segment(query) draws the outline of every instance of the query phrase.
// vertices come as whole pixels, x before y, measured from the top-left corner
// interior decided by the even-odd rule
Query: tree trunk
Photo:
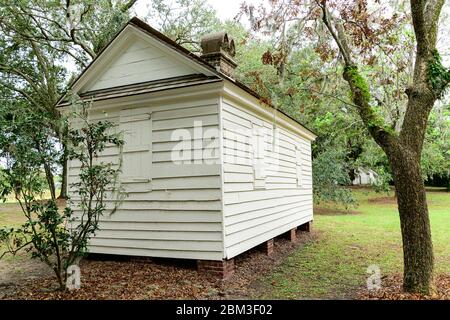
[[[46,178],[48,185],[50,193],[51,199],[54,200],[56,199],[55,187],[53,174],[50,166],[46,163],[44,165],[45,175],[46,173]]]
[[[62,164],[61,162],[62,167],[61,188],[59,197],[57,198],[62,199],[67,199],[67,167],[68,163],[67,150],[65,146],[64,146],[62,162]]]
[[[61,187],[60,194],[58,198],[61,199],[67,199],[67,194],[68,184],[67,180],[68,158],[69,149],[68,151],[68,144],[67,140],[68,134],[68,128],[64,127],[62,131],[62,135],[60,140],[62,145],[62,155],[60,165],[61,163],[62,168],[61,183]]]
[[[403,245],[404,265],[404,270],[403,289],[407,292],[429,294],[433,279],[433,251],[429,218],[425,188],[421,174],[420,161],[415,153],[398,146],[398,149],[389,153],[388,157],[393,174],[399,212]]]
[[[61,291],[64,291],[66,288],[66,284],[64,280],[63,282],[64,276],[62,274],[61,269],[59,268],[53,268],[55,274],[58,282],[59,288],[57,288]]]
[[[391,125],[385,122],[371,104],[370,86],[361,74],[352,58],[353,53],[348,44],[342,21],[334,22],[334,17],[328,12],[327,0],[317,1],[322,11],[322,19],[338,47],[345,66],[343,76],[350,86],[353,102],[357,108],[360,116],[372,137],[385,152],[389,159],[389,163],[393,174],[400,217],[403,244],[404,264],[404,291],[429,294],[433,279],[433,256],[431,234],[425,189],[420,171],[420,159],[429,115],[434,103],[443,93],[446,87],[450,82],[450,71],[442,66],[439,55],[436,50],[436,45],[439,17],[445,0],[426,1],[420,0],[410,0],[412,21],[416,40],[416,47],[414,69],[412,73],[413,78],[411,84],[405,91],[408,96],[408,102],[400,133],[395,133]]]
[[[356,170],[353,168],[351,168],[348,173],[350,181],[350,185],[352,185],[354,180],[356,179]]]

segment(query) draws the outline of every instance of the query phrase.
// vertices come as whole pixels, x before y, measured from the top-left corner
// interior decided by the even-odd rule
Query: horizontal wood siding
[[[181,63],[174,58],[168,55],[147,41],[135,37],[127,42],[127,46],[124,51],[119,53],[117,57],[113,58],[109,64],[105,72],[100,74],[89,90],[96,90],[125,85],[180,76],[197,73],[193,69]]]
[[[259,244],[313,219],[312,212],[312,192],[311,147],[309,141],[298,135],[279,127],[275,130],[272,122],[261,118],[241,108],[233,102],[223,99],[222,104],[223,172],[223,188],[225,243],[225,253],[227,258],[231,258]],[[259,134],[263,140],[262,144],[257,143],[255,139],[255,127],[260,130]],[[257,171],[254,165],[255,157],[263,162],[263,167]],[[261,154],[256,157],[255,148],[261,148]],[[275,148],[274,141],[279,142]]]
[[[221,260],[223,256],[222,215],[222,197],[220,177],[221,167],[219,163],[218,98],[209,98],[202,100],[193,101],[188,100],[166,104],[147,106],[131,109],[108,111],[106,116],[108,120],[115,122],[120,129],[125,115],[132,123],[126,127],[133,131],[133,127],[143,121],[151,122],[151,130],[147,138],[139,137],[140,144],[149,146],[144,148],[133,145],[130,152],[132,155],[136,147],[143,154],[149,149],[150,156],[145,164],[142,176],[149,180],[133,176],[129,179],[121,182],[127,196],[112,215],[106,214],[101,218],[100,229],[90,242],[89,251],[96,253],[117,254],[164,257]],[[179,128],[194,135],[194,122],[205,124],[202,130],[210,129],[209,135],[201,135],[191,142],[191,161],[173,162],[172,151],[180,142],[174,132]],[[119,148],[108,147],[101,155],[100,161],[119,163]],[[69,164],[69,183],[77,180],[80,164],[72,160]],[[90,115],[93,121],[105,118],[105,113],[100,112]],[[114,199],[109,198],[106,202],[109,211],[115,204]],[[204,156],[209,160],[214,160],[214,163],[203,164]],[[71,189],[72,198],[77,202],[77,197]],[[144,123],[139,126],[148,129],[148,125]],[[145,135],[147,131],[135,130]],[[142,115],[149,115],[147,120]],[[133,137],[134,144],[137,137]]]

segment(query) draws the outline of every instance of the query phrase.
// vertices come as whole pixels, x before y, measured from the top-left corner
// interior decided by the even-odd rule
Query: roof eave
[[[108,43],[89,64],[72,83],[67,90],[56,103],[56,107],[60,107],[68,93],[92,65],[102,54],[117,37],[121,33],[122,33],[127,26],[131,25],[145,32],[184,56],[196,62],[213,74],[245,91],[261,102],[267,105],[263,100],[261,96],[244,84],[218,71],[212,66],[210,64],[160,32],[153,28],[143,21],[136,17],[133,17],[129,22],[122,27]],[[313,141],[318,136],[315,133],[297,120],[288,115],[284,112],[276,108],[272,105],[268,106],[274,109],[298,124],[310,133],[314,137]]]
[[[313,141],[319,136],[312,131],[300,123],[300,122],[286,114],[286,113],[266,103],[256,94],[251,90],[247,91],[246,86],[242,87],[237,85],[234,83],[229,83],[235,85],[232,87],[244,90],[249,95],[251,99],[244,98],[242,94],[233,94],[233,90],[228,89],[226,83],[224,86],[224,93],[230,97],[234,99],[239,100],[246,105],[251,105],[255,106],[258,105],[262,112],[269,112],[260,107],[264,106],[271,110],[271,112],[275,112],[278,116],[278,120],[282,119],[281,123],[282,122],[288,123],[291,128],[295,127],[298,133],[309,140]]]

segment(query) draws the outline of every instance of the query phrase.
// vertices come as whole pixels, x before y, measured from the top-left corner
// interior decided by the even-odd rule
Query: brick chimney
[[[202,52],[201,58],[205,60],[219,71],[233,79],[235,78],[235,69],[237,65],[234,59],[235,53],[235,49],[234,40],[228,37],[227,33],[223,32],[218,32],[220,33],[215,33],[204,36],[201,40],[201,44]]]

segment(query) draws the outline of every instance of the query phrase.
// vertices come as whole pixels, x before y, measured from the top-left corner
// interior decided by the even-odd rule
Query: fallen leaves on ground
[[[223,281],[197,274],[195,261],[189,260],[155,259],[138,259],[119,257],[107,257],[108,260],[100,260],[86,259],[81,262],[81,286],[80,290],[64,291],[58,291],[55,279],[51,276],[47,276],[24,280],[19,283],[9,283],[0,287],[0,299],[69,300],[91,300],[114,299],[124,300],[147,299],[217,299],[252,298],[259,288],[258,280],[282,262],[289,255],[306,242],[315,237],[315,233],[298,232],[299,239],[295,244],[284,238],[276,239],[273,255],[269,258],[261,248],[256,248],[240,255],[235,260],[235,273],[228,281]]]
[[[442,274],[436,276],[435,281],[435,292],[430,295],[414,294],[403,292],[402,288],[403,282],[403,278],[401,274],[394,275],[390,275],[382,278],[382,284],[380,290],[370,290],[364,289],[359,292],[358,297],[359,299],[370,300],[450,300],[450,275]]]

